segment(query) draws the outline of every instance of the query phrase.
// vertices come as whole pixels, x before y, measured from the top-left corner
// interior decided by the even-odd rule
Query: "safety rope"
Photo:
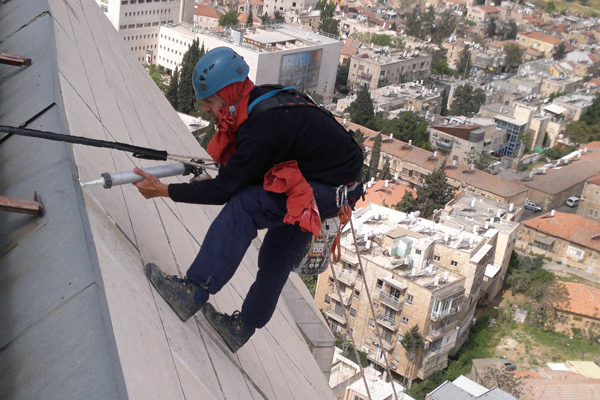
[[[4,132],[10,135],[14,135],[39,138],[49,140],[96,147],[113,149],[132,153],[135,158],[163,161],[170,160],[181,162],[195,167],[218,170],[218,168],[201,163],[200,161],[213,161],[212,159],[197,157],[189,157],[176,155],[172,155],[163,150],[158,150],[132,145],[125,143],[86,138],[77,136],[61,134],[53,132],[6,126],[0,126],[0,132]]]
[[[358,245],[352,219],[352,210],[347,198],[348,186],[341,186],[337,189],[336,196],[336,201],[339,208],[337,215],[340,220],[337,235],[332,245],[331,252],[330,267],[340,301],[344,302],[333,263],[338,263],[341,258],[341,234],[343,229],[349,221],[350,225],[360,271],[365,280],[367,275],[365,273],[362,263],[362,259],[358,251]],[[358,362],[369,400],[372,400],[362,365],[359,357],[358,352],[352,331],[349,327],[349,319],[345,307],[342,307],[347,325],[347,331],[350,337],[354,350],[355,356]],[[386,366],[386,370],[390,380],[395,400],[398,400],[398,397],[389,365],[388,356],[384,357]],[[365,281],[364,287],[366,292],[373,320],[377,321],[372,299],[368,285]],[[384,352],[382,339],[379,325],[375,322],[375,328],[379,342]]]

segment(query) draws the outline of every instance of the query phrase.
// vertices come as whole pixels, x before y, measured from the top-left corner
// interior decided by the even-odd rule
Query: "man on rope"
[[[249,115],[249,109],[278,88],[271,86],[257,86],[248,78],[249,68],[244,59],[230,48],[220,47],[207,52],[196,65],[193,76],[193,84],[197,97],[203,99],[203,111],[209,114],[217,126],[217,132],[206,150],[221,166],[216,178],[189,183],[164,185],[155,177],[138,169],[133,170],[146,179],[134,185],[146,199],[162,196],[177,202],[201,204],[225,205],[208,230],[198,254],[184,277],[167,276],[154,264],[147,264],[144,270],[151,283],[184,323],[200,309],[233,353],[243,346],[257,329],[264,327],[273,315],[278,299],[289,274],[302,256],[313,235],[320,235],[320,220],[335,216],[338,209],[336,202],[336,188],[360,180],[363,158],[360,148],[343,127],[313,103],[296,106],[276,106]],[[259,229],[268,229],[259,252],[256,279],[249,290],[241,308],[230,315],[218,312],[207,302],[209,295],[217,293],[231,279]],[[348,196],[356,199],[363,192],[359,184]]]

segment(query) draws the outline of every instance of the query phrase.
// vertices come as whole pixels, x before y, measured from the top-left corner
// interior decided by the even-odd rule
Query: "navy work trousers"
[[[209,294],[215,294],[232,278],[248,248],[260,229],[268,229],[259,252],[257,276],[246,297],[240,313],[246,325],[256,328],[263,328],[273,315],[280,294],[289,275],[313,235],[309,232],[303,232],[298,225],[283,224],[283,219],[287,211],[286,195],[266,191],[260,186],[251,186],[242,190],[231,198],[210,226],[198,255],[187,272],[187,279],[199,285],[209,280]],[[313,182],[309,182],[313,190],[316,202],[322,219],[334,216],[337,212],[335,187],[329,185]]]

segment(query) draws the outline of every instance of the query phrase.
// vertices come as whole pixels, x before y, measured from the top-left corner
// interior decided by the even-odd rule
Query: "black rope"
[[[134,157],[142,159],[166,161],[168,155],[167,151],[163,151],[131,145],[124,143],[107,141],[75,136],[60,134],[52,132],[35,130],[23,128],[18,128],[0,125],[0,132],[5,132],[11,135],[23,136],[41,138],[49,140],[105,148],[109,148],[132,153]]]

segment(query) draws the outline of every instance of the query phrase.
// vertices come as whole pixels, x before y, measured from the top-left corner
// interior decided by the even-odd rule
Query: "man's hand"
[[[139,182],[133,183],[133,185],[137,187],[140,194],[147,199],[158,197],[168,197],[168,186],[160,182],[158,178],[153,175],[147,173],[137,167],[133,169],[133,172],[145,178]]]

